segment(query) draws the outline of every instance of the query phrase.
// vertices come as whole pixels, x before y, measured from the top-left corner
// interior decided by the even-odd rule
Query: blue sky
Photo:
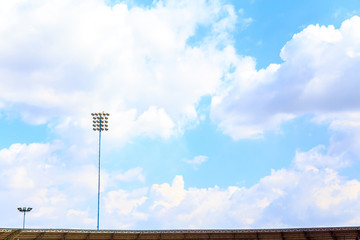
[[[67,1],[54,0],[50,1],[0,1],[0,130],[0,203],[2,207],[1,227],[21,227],[22,219],[16,208],[22,206],[34,207],[27,217],[27,226],[34,228],[83,228],[92,229],[96,227],[98,136],[91,129],[91,112],[110,112],[109,132],[103,133],[101,163],[101,229],[273,228],[284,227],[346,226],[359,225],[360,195],[359,163],[360,123],[359,71],[360,53],[360,3],[356,1],[189,1],[109,1],[93,0]]]

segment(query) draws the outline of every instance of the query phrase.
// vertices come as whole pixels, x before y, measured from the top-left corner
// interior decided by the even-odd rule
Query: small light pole
[[[101,132],[104,131],[108,131],[108,119],[109,113],[104,113],[104,111],[101,113],[91,113],[91,114],[93,117],[93,130],[99,132],[99,152],[98,171],[98,197],[97,216],[97,230],[99,230],[99,222],[100,202],[100,162],[101,142]]]
[[[30,207],[24,207],[22,208],[20,207],[16,209],[20,210],[19,211],[23,213],[23,229],[25,229],[25,218],[26,212],[29,212],[33,209]]]

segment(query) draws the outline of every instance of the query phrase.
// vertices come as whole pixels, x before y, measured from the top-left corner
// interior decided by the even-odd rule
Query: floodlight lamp
[[[108,128],[105,128],[105,131],[108,131]]]
[[[93,128],[93,131],[96,131],[96,128]]]
[[[25,212],[23,213],[28,212],[29,212],[33,209],[30,207],[26,208],[28,207],[22,207],[24,208],[18,207],[20,208],[16,208],[21,212]]]

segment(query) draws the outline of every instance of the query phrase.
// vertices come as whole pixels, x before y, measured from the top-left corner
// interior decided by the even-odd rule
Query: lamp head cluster
[[[105,113],[104,112],[100,113],[91,113],[91,114],[93,117],[93,130],[96,131],[108,131],[108,119],[109,113]]]
[[[30,207],[22,207],[24,208],[18,207],[20,208],[16,208],[21,212],[29,212],[33,209]]]

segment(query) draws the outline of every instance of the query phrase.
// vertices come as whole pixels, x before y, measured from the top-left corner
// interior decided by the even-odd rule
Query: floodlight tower
[[[108,119],[109,113],[104,113],[104,111],[101,113],[91,113],[91,114],[93,117],[93,130],[99,132],[99,152],[98,171],[98,197],[97,216],[97,230],[99,230],[99,220],[100,200],[100,162],[101,142],[101,132],[104,131],[108,131]]]
[[[22,208],[20,207],[16,209],[20,210],[19,211],[23,213],[23,229],[25,229],[25,216],[26,212],[29,212],[33,209],[30,207],[24,207]]]

